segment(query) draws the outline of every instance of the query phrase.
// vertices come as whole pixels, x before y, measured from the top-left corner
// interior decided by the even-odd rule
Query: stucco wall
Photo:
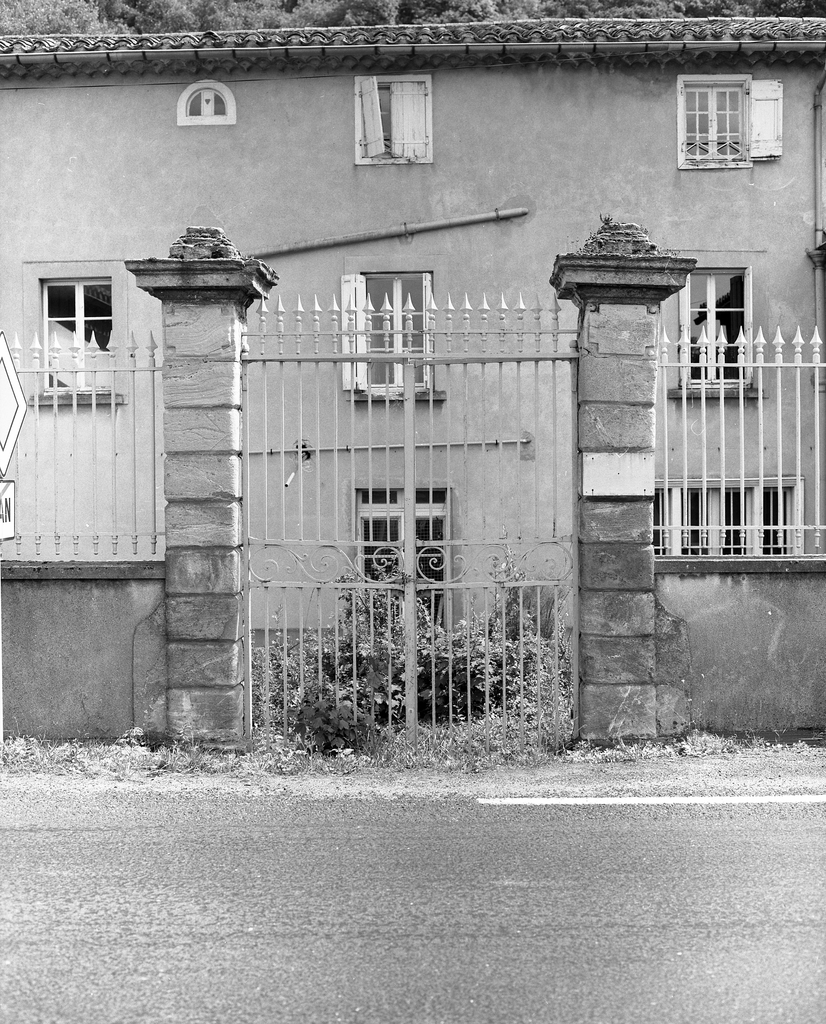
[[[671,642],[664,653],[658,645],[657,676],[670,674],[671,663],[679,662],[679,679],[670,679],[671,685],[685,685],[690,724],[713,730],[761,731],[821,728],[826,724],[826,619],[823,615],[824,565],[820,562],[796,563],[791,560],[758,568],[752,561],[739,567],[730,563],[706,568],[687,562],[657,565],[656,597],[672,620],[683,620],[679,643]]]
[[[165,724],[166,694],[166,666],[163,600],[164,578],[98,578],[105,570],[95,566],[98,577],[62,567],[58,574],[48,565],[29,567],[3,564],[2,594],[4,721],[6,735],[29,735],[47,738],[116,737],[137,724],[151,734],[162,734]]]
[[[190,79],[149,76],[90,81],[68,78],[0,83],[0,168],[5,186],[0,201],[0,325],[29,335],[39,322],[38,278],[78,274],[113,276],[115,319],[137,330],[160,319],[154,303],[131,283],[119,261],[164,253],[189,223],[219,224],[242,251],[255,252],[296,241],[515,206],[532,211],[519,220],[273,258],[288,309],[296,291],[318,292],[325,308],[345,271],[432,270],[439,304],[448,288],[460,295],[489,289],[547,293],[547,279],[556,253],[573,250],[598,224],[598,214],[644,223],[656,241],[698,258],[704,266],[754,266],[755,324],[812,327],[814,277],[805,250],[813,245],[814,212],[812,100],[819,67],[775,64],[696,66],[698,74],[747,72],[757,77],[784,81],[784,155],[747,168],[709,171],[677,169],[677,76],[686,69],[676,63],[660,67],[508,67],[432,70],[433,163],[363,167],[355,164],[353,75],[294,72],[228,76],[237,102],[237,124],[213,127],[176,125],[176,101]]]

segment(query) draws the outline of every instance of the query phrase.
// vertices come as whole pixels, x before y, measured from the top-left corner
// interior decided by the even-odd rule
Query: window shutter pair
[[[390,127],[391,143],[390,156],[396,159],[419,160],[427,157],[428,149],[426,107],[427,86],[424,81],[390,81]],[[359,84],[363,127],[362,144],[363,156],[367,158],[379,157],[385,153],[384,130],[381,117],[378,80],[374,77],[361,80]]]

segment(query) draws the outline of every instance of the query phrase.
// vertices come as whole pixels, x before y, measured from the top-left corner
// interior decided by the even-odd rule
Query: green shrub
[[[497,587],[487,615],[474,614],[450,627],[433,617],[423,600],[418,603],[416,637],[416,716],[432,725],[472,720],[496,713],[523,729],[555,731],[557,722],[570,731],[571,681],[570,641],[562,608],[550,608],[540,617],[533,600],[519,594],[519,588],[507,585],[516,574],[511,566],[504,567],[510,578]],[[345,577],[335,584],[341,588],[336,625],[295,635],[269,647],[270,720],[274,729],[310,737],[315,727],[308,724],[320,720],[318,749],[336,749],[325,737],[341,737],[338,746],[358,748],[367,734],[357,727],[401,726],[406,719],[405,672],[405,632],[400,599],[395,592],[346,586],[354,580]],[[253,652],[253,695],[256,726],[263,724],[265,651],[260,648]],[[333,716],[338,708],[344,708],[343,719]]]
[[[366,723],[357,721],[352,704],[343,700],[337,705],[328,698],[322,698],[315,701],[305,701],[299,708],[295,715],[293,730],[307,750],[312,752],[329,753],[358,748],[361,744],[366,733]]]

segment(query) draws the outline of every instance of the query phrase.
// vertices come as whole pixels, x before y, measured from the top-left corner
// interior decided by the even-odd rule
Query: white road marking
[[[560,806],[593,805],[709,804],[714,805],[737,804],[791,804],[796,803],[819,804],[826,803],[826,794],[778,794],[774,795],[743,795],[647,796],[583,797],[525,797],[503,798],[477,798],[478,803],[488,805],[537,805]]]

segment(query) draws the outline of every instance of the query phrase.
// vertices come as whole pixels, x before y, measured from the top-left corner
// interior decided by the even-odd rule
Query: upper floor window
[[[747,383],[751,378],[751,368],[747,365],[751,360],[752,315],[751,310],[751,272],[747,269],[723,269],[695,270],[688,277],[685,287],[680,294],[680,312],[681,326],[687,327],[690,341],[689,360],[689,382],[737,385],[742,380]]]
[[[753,161],[780,157],[782,150],[782,81],[756,80],[749,75],[723,75],[719,76],[678,76],[678,164],[680,168],[726,168],[751,166]]]
[[[431,80],[429,75],[400,75],[389,77],[376,77],[356,76],[355,81],[355,163],[360,164],[403,163],[429,163],[433,161],[432,147]]]
[[[432,274],[420,273],[378,273],[345,275],[342,279],[342,293],[343,327],[349,328],[345,338],[345,350],[383,355],[402,351],[424,353],[430,350],[430,337],[427,330],[427,311],[432,292]],[[403,364],[387,359],[366,359],[345,367],[344,387],[360,391],[401,391],[403,384]],[[430,368],[417,364],[414,368],[416,390],[424,390],[430,386]]]
[[[188,87],[179,97],[177,111],[177,125],[228,125],[236,123],[236,109],[234,97],[230,89],[222,83],[215,81],[200,81]]]

